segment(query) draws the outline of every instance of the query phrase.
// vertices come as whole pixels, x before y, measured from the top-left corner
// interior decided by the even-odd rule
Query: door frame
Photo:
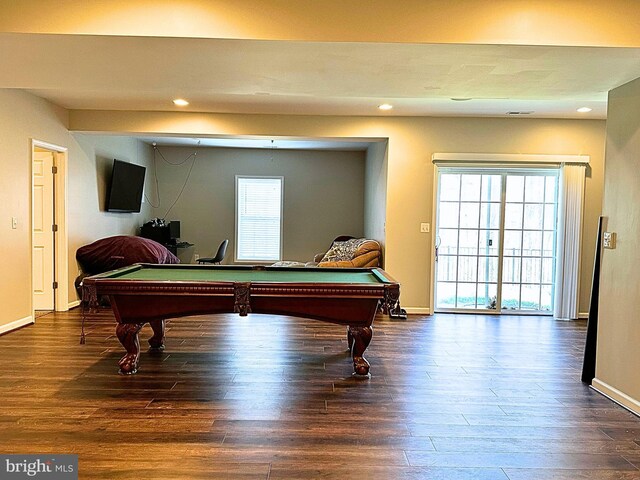
[[[55,311],[69,311],[69,298],[68,243],[67,212],[68,156],[68,148],[35,139],[31,139],[31,154],[30,177],[31,188],[30,203],[30,271],[31,309],[34,320],[35,314],[33,300],[33,221],[34,217],[33,184],[33,165],[36,147],[53,152],[54,158],[54,163],[57,168],[57,173],[53,176],[54,188],[53,200],[55,221],[59,228],[54,234],[54,281],[58,281],[58,288],[54,290],[54,305]]]
[[[484,153],[441,153],[437,152],[432,154],[431,158],[434,169],[433,179],[432,216],[433,233],[431,245],[430,285],[429,302],[431,314],[435,313],[435,292],[436,268],[435,249],[437,218],[439,163],[443,166],[474,167],[491,166],[499,165],[506,168],[514,168],[548,167],[553,165],[560,169],[564,163],[589,164],[590,155],[540,154],[516,154]],[[519,312],[518,315],[541,315],[536,312]],[[472,310],[467,313],[474,313]],[[482,313],[487,314],[484,310]]]
[[[438,198],[439,174],[439,166],[434,162],[433,167],[432,209],[432,225],[430,239],[429,239],[431,251],[430,280],[430,289],[429,296],[430,314],[435,314],[435,285],[437,261],[436,257],[437,247],[437,237],[436,233],[437,227]]]

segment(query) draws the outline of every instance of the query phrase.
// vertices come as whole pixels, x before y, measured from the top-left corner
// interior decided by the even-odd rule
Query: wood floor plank
[[[276,464],[271,469],[269,480],[342,480],[356,477],[367,480],[384,479],[405,480],[509,480],[505,473],[500,469],[472,468],[463,469],[459,468],[404,467],[372,467],[365,465],[346,467],[336,467],[326,466],[314,468],[304,464],[295,464],[283,466]]]
[[[633,471],[638,470],[621,455],[613,454],[555,453],[525,453],[519,452],[499,453],[495,452],[489,453],[473,453],[467,452],[455,453],[406,451],[409,463],[413,466],[452,467],[459,468],[500,468],[573,469]]]
[[[640,454],[640,447],[633,442],[627,441],[595,440],[582,440],[565,438],[559,439],[500,438],[472,438],[450,437],[430,437],[435,449],[440,452],[469,452],[492,453],[507,453],[511,452],[524,453],[532,452],[541,453],[587,453],[591,454],[609,453],[622,455],[633,463],[627,455]]]
[[[591,469],[513,469],[509,468],[504,470],[510,480],[640,480],[640,471],[599,470],[595,471]]]

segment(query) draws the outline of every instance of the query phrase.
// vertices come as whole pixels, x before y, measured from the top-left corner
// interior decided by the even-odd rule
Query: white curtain
[[[556,318],[565,320],[578,318],[579,284],[581,248],[581,237],[584,197],[585,175],[585,165],[565,164],[561,169],[559,188],[558,221],[554,314]]]

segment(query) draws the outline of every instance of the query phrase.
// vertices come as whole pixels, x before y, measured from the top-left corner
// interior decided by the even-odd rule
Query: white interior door
[[[54,196],[53,175],[54,153],[49,151],[34,152],[33,161],[33,209],[32,232],[33,298],[34,310],[54,310],[54,234],[53,230],[54,220]]]

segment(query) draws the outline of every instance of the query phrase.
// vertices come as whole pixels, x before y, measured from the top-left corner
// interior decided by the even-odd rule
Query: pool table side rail
[[[336,296],[381,297],[387,289],[393,288],[395,284],[361,284],[333,282],[313,283],[290,283],[284,286],[282,282],[266,282],[262,281],[252,282],[217,281],[178,281],[156,280],[120,280],[116,278],[93,278],[84,283],[86,288],[95,288],[98,295],[108,295],[112,294],[133,295],[143,294],[152,295],[183,295],[198,296],[227,295],[232,294],[238,284],[249,283],[252,296]]]

